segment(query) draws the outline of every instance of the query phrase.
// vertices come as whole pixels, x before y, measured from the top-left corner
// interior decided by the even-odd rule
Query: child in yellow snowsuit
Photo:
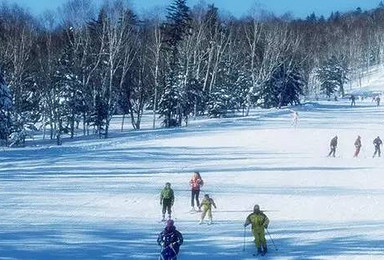
[[[205,194],[203,199],[199,207],[199,209],[200,211],[202,206],[203,208],[203,210],[199,224],[202,224],[204,219],[206,215],[207,213],[208,215],[209,220],[208,224],[212,224],[212,207],[213,205],[215,209],[216,207],[215,203],[212,198],[210,198],[208,194]]]
[[[260,210],[259,205],[255,205],[254,208],[254,212],[247,217],[245,223],[244,222],[244,227],[249,226],[247,225],[252,224],[252,232],[254,236],[255,240],[254,239],[255,243],[258,253],[259,254],[265,255],[267,252],[267,246],[265,236],[265,229],[268,228],[269,222],[269,220],[267,216],[261,211]]]

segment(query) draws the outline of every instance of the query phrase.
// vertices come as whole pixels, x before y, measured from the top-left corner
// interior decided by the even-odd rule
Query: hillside
[[[255,250],[249,228],[246,234],[246,249],[243,253],[243,223],[255,203],[259,204],[271,220],[269,230],[278,252],[267,235],[269,251],[266,259],[384,259],[384,202],[383,180],[384,164],[382,158],[373,158],[373,139],[379,135],[383,137],[384,110],[382,106],[378,107],[369,99],[358,101],[356,107],[351,107],[348,99],[339,101],[310,102],[300,107],[292,108],[300,114],[297,128],[292,127],[291,109],[255,110],[247,118],[201,119],[194,121],[186,128],[133,131],[122,133],[115,131],[111,138],[106,140],[82,140],[66,141],[62,147],[42,143],[37,146],[1,151],[0,162],[1,226],[0,259],[156,259],[160,250],[156,243],[157,235],[162,229],[159,194],[165,182],[171,182],[176,196],[173,217],[177,228],[183,233],[185,241],[181,248],[179,259],[251,259]],[[195,170],[200,171],[205,182],[202,193],[209,193],[215,200],[218,207],[213,213],[214,225],[198,225],[199,214],[190,214],[190,194],[188,182]],[[377,72],[360,88],[354,88],[351,93],[382,91],[382,74]],[[339,135],[339,144],[336,158],[327,158],[330,138]],[[355,140],[358,134],[362,137],[363,148],[359,157],[353,158]]]

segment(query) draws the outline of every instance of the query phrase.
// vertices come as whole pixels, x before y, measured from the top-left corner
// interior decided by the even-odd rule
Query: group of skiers
[[[379,158],[380,156],[381,158],[381,147],[383,143],[379,136],[378,136],[373,140],[373,144],[375,149],[374,153],[372,157],[373,159],[377,154]],[[328,155],[328,157],[332,156],[335,157],[337,145],[338,145],[338,137],[337,135],[331,139],[330,146],[330,151]],[[355,152],[353,157],[358,157],[359,154],[362,146],[361,137],[362,136],[358,135],[357,138],[354,143],[355,148]]]
[[[200,222],[198,223],[202,224],[207,214],[209,220],[208,224],[212,224],[212,206],[216,209],[216,205],[213,199],[209,197],[209,194],[205,194],[203,199],[200,204],[199,197],[201,187],[205,184],[199,172],[194,172],[194,173],[189,183],[191,187],[191,212],[202,212]],[[165,214],[168,213],[168,219],[172,219],[172,208],[174,201],[174,192],[171,187],[171,183],[167,182],[160,195],[160,205],[162,205],[162,221],[166,221]],[[197,207],[195,210],[195,201]],[[200,209],[203,208],[203,210]]]
[[[372,102],[376,102],[376,106],[380,106],[380,103],[381,99],[379,95],[375,96],[373,96],[372,101]],[[351,100],[351,107],[356,106],[356,99],[355,95],[352,94],[349,99]],[[364,97],[363,96],[359,97],[361,98],[362,101]],[[335,98],[336,100],[336,97]]]
[[[162,260],[176,260],[179,252],[179,249],[183,242],[183,236],[176,228],[172,219],[172,207],[175,199],[174,192],[171,187],[171,183],[167,182],[161,192],[160,197],[160,203],[162,206],[162,221],[167,221],[164,230],[159,235],[157,241],[162,248],[159,259]],[[208,225],[212,224],[212,207],[216,208],[216,204],[209,194],[205,194],[203,200],[199,202],[199,196],[201,188],[204,184],[204,182],[199,172],[194,172],[192,177],[189,183],[191,187],[191,212],[201,212],[199,224],[203,224],[206,216],[208,216]],[[265,229],[268,228],[269,222],[268,218],[260,209],[259,205],[255,205],[253,211],[246,219],[244,225],[244,229],[251,224],[251,227],[254,238],[255,245],[257,249],[257,255],[265,255],[267,252],[267,246],[265,236]],[[165,219],[165,213],[168,213],[168,220]],[[195,201],[197,206],[195,209]]]

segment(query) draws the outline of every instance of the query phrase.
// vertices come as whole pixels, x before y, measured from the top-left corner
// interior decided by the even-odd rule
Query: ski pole
[[[278,251],[278,249],[275,244],[274,241],[271,236],[268,230],[269,229],[266,229],[267,233],[269,236],[271,240],[276,251]]]
[[[246,228],[244,225],[244,229],[243,242],[243,251],[245,251],[246,243]]]

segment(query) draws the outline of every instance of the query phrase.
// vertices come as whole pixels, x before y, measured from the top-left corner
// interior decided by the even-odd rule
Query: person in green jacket
[[[165,216],[166,210],[168,213],[168,218],[171,219],[171,214],[172,212],[171,207],[173,206],[174,202],[174,192],[171,187],[171,185],[168,181],[165,185],[164,189],[161,191],[160,198],[160,205],[162,205],[162,221],[165,221]]]
[[[208,224],[212,224],[212,205],[215,209],[216,207],[215,203],[213,199],[209,197],[209,194],[205,194],[203,199],[199,207],[199,211],[201,211],[201,207],[203,207],[203,209],[200,222],[199,223],[199,224],[203,224],[204,219],[207,213],[208,215],[209,220]]]
[[[254,241],[257,249],[257,254],[265,255],[267,252],[267,246],[265,236],[265,229],[267,229],[269,224],[269,220],[267,216],[261,211],[259,205],[255,205],[254,207],[254,211],[247,217],[245,223],[244,222],[244,227],[249,226],[247,225],[252,224],[252,232],[255,239]]]

